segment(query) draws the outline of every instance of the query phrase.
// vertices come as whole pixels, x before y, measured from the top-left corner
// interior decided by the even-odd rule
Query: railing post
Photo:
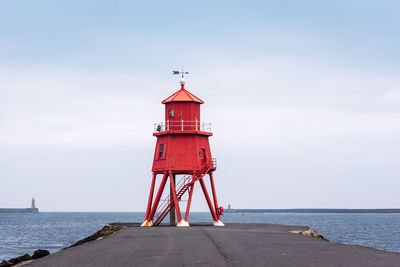
[[[184,123],[183,125],[184,121],[182,119],[181,121],[181,129],[183,132],[184,128]]]
[[[169,120],[167,120],[166,127],[167,132],[169,129]]]
[[[198,120],[196,119],[195,124],[195,128],[197,132],[198,130]]]

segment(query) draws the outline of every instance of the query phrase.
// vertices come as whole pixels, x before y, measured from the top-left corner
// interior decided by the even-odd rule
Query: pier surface
[[[260,224],[229,224],[224,227],[217,227],[201,225],[181,228],[164,226],[148,228],[133,226],[101,239],[61,251],[33,262],[28,266],[94,266],[98,267],[107,266],[222,266],[400,266],[400,253],[387,252],[365,247],[340,244],[298,234],[289,233],[288,229],[302,229],[306,227]]]

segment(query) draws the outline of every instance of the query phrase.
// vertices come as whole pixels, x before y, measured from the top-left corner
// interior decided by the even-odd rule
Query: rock
[[[50,254],[51,253],[47,250],[37,249],[39,250],[34,251],[34,254],[32,255],[32,259],[36,259],[44,257]]]
[[[13,258],[7,261],[13,265],[9,265],[11,266],[19,263],[23,261],[31,260],[32,259],[30,255],[29,254],[25,254],[25,255],[15,258]]]
[[[0,263],[0,267],[11,267],[13,264],[14,266],[14,264],[6,260],[4,260]]]
[[[318,233],[315,229],[309,228],[305,230],[304,229],[300,230],[289,230],[289,232],[297,234],[299,234],[303,235],[320,239],[327,241],[329,241],[328,240]]]
[[[36,259],[41,258],[50,254],[49,251],[40,249],[38,251],[37,249],[31,257],[29,254],[26,254],[22,256],[14,258],[8,260],[4,260],[0,263],[0,267],[10,267],[18,264],[22,262],[31,261],[34,259]]]
[[[126,227],[118,225],[107,224],[101,229],[92,235],[81,240],[70,246],[71,247],[77,246],[91,241],[100,239],[111,234],[124,228]]]

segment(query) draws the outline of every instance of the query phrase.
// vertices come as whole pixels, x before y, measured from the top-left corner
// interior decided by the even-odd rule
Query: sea
[[[107,223],[118,222],[142,222],[145,213],[136,212],[41,212],[39,213],[0,213],[0,261],[25,254],[31,254],[38,249],[46,249],[53,253],[62,249],[95,232]],[[223,217],[224,223],[259,223],[292,225],[312,227],[329,240],[335,242],[371,247],[382,250],[400,252],[400,213],[226,213]],[[190,216],[190,222],[213,222],[208,212],[193,212]]]

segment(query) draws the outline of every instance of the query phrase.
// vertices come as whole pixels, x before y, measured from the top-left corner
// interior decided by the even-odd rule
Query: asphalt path
[[[135,226],[120,231],[104,238],[58,252],[33,262],[27,266],[49,266],[53,267],[90,266],[101,267],[108,266],[400,266],[400,253],[387,252],[366,247],[345,245],[287,232],[291,229],[302,229],[302,227],[277,225],[255,224],[228,224],[224,227],[216,227],[203,225],[179,228],[166,226],[147,228],[143,228]]]

